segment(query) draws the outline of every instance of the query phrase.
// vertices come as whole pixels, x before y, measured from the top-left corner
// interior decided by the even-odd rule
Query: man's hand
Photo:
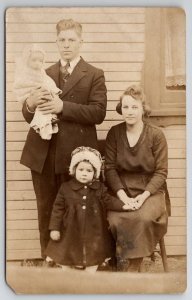
[[[44,103],[50,102],[52,100],[52,96],[51,95],[48,91],[43,88],[39,87],[39,88],[33,90],[30,95],[26,101],[27,105],[30,110],[31,111],[35,111],[36,107]]]
[[[52,240],[56,241],[60,240],[60,233],[61,232],[54,230],[50,232],[50,236]]]
[[[49,113],[57,114],[61,113],[63,109],[63,101],[57,96],[55,96],[53,100],[52,98],[52,101],[49,101],[41,103],[38,106],[38,110],[42,112],[44,114],[51,114]]]

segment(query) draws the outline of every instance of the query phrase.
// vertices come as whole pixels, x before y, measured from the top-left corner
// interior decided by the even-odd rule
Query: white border
[[[0,0],[0,24],[1,28],[0,33],[0,42],[1,46],[0,51],[0,64],[1,68],[0,73],[0,137],[1,144],[0,151],[0,200],[1,198],[0,207],[0,289],[0,293],[3,300],[9,299],[10,300],[15,298],[24,300],[29,299],[55,299],[67,298],[74,299],[83,299],[87,297],[94,299],[98,297],[101,299],[113,299],[126,297],[126,299],[148,299],[191,299],[192,295],[192,232],[192,199],[190,199],[190,195],[192,195],[192,6],[190,0],[131,0],[95,0],[92,2],[89,0],[48,0],[44,1],[40,0],[14,0]],[[187,35],[187,118],[187,248],[188,266],[187,289],[184,294],[168,295],[164,294],[156,295],[104,295],[76,295],[72,296],[66,295],[15,295],[5,282],[5,221],[5,190],[4,186],[5,178],[4,172],[5,158],[4,146],[5,138],[5,119],[4,115],[5,111],[4,106],[5,79],[4,64],[4,19],[5,9],[9,7],[14,7],[47,6],[75,6],[79,7],[84,6],[118,6],[124,6],[143,7],[152,6],[157,7],[161,6],[174,7],[176,6],[184,8],[186,13]]]

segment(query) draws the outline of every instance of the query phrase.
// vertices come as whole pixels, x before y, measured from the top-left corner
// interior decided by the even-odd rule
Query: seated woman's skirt
[[[164,193],[160,192],[149,197],[144,203],[141,208],[135,211],[121,212],[116,212],[108,211],[108,219],[110,226],[111,231],[116,242],[116,256],[122,259],[128,259],[148,256],[152,254],[159,240],[164,236],[167,231],[168,216],[166,210]]]

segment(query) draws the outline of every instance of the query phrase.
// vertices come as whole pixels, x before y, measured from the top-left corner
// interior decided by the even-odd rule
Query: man
[[[31,169],[33,184],[37,200],[38,218],[39,223],[40,239],[42,257],[45,258],[44,251],[47,245],[49,238],[49,233],[48,226],[53,203],[61,182],[68,180],[68,170],[72,151],[79,146],[89,146],[93,148],[97,148],[97,138],[95,124],[99,124],[103,122],[106,112],[106,89],[103,71],[94,67],[87,63],[80,57],[79,53],[82,43],[82,25],[70,19],[71,20],[60,20],[57,25],[57,44],[61,59],[46,70],[47,74],[54,80],[58,88],[62,89],[62,93],[56,100],[52,101],[48,92],[41,88],[35,90],[25,102],[22,111],[25,119],[29,124],[33,118],[36,107],[45,114],[53,113],[57,114],[59,121],[58,123],[59,129],[58,133],[53,135],[50,141],[44,140],[32,129],[30,129],[27,138],[23,151],[20,162]]]

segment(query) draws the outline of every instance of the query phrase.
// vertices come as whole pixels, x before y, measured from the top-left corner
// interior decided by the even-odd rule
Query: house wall
[[[6,247],[8,260],[40,257],[40,251],[36,204],[35,196],[32,185],[30,171],[19,163],[22,150],[29,126],[25,122],[21,113],[21,104],[17,102],[12,92],[15,63],[16,58],[27,43],[38,43],[46,52],[46,68],[57,61],[59,56],[55,42],[56,38],[55,26],[58,20],[66,17],[75,19],[83,25],[83,33],[84,44],[81,52],[84,59],[97,67],[102,68],[105,73],[108,94],[107,113],[105,121],[97,127],[99,140],[105,138],[107,133],[111,126],[121,121],[121,117],[116,113],[115,108],[119,97],[126,87],[133,83],[141,83],[142,69],[145,56],[145,8],[139,8],[67,8],[9,8],[6,14],[6,157],[6,189],[7,193],[6,202],[6,228],[7,238]],[[168,232],[165,239],[167,252],[170,255],[179,255],[186,254],[186,215],[185,192],[185,125],[173,125],[163,129],[167,138],[169,149],[169,172],[168,185],[172,207],[172,215],[169,219]]]

